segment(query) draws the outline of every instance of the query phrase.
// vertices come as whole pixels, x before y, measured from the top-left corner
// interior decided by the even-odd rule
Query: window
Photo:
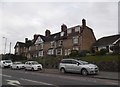
[[[47,54],[50,55],[54,55],[54,49],[49,49]]]
[[[68,55],[68,51],[69,50],[65,49],[65,56]]]
[[[67,34],[70,34],[72,32],[71,29],[68,29],[67,32]]]
[[[31,51],[31,45],[29,48],[29,51]]]
[[[62,49],[61,48],[59,49],[56,50],[56,55],[62,55]]]
[[[78,44],[78,36],[74,37],[73,38],[73,44]]]
[[[51,43],[51,48],[54,48],[55,46],[55,42],[53,40]]]
[[[43,51],[39,51],[39,54],[38,54],[41,58],[43,55]]]
[[[59,46],[62,46],[63,45],[63,41],[61,39],[59,42]]]
[[[43,43],[39,44],[42,46],[40,46],[42,50],[43,48]]]
[[[63,63],[72,64],[72,60],[62,60],[61,63]]]
[[[39,45],[38,45],[35,46],[37,51],[39,49]]]
[[[72,54],[71,53],[71,49],[68,49],[68,55]]]
[[[19,52],[19,48],[17,46],[16,51],[17,52]]]
[[[64,32],[61,32],[61,36],[64,36]]]
[[[75,32],[79,32],[80,31],[80,27],[76,27],[75,30]]]
[[[70,55],[71,51],[71,49],[65,49],[65,56],[68,55]]]
[[[73,47],[73,50],[79,50],[79,47]]]

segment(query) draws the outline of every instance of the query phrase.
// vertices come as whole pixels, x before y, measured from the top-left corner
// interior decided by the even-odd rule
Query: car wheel
[[[66,73],[65,69],[63,68],[61,68],[60,71],[62,73]]]
[[[21,69],[18,67],[17,65],[17,69]]]
[[[87,70],[85,69],[84,68],[81,72],[81,73],[83,76],[87,76],[88,74]]]

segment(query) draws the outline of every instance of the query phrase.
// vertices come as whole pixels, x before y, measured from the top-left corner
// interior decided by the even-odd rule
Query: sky
[[[0,0],[0,46],[0,54],[4,53],[9,53],[10,47],[10,41],[11,43],[11,52],[14,53],[14,47],[17,41],[24,42],[25,40],[25,38],[32,39],[34,34],[38,34],[45,35],[45,30],[48,29],[50,30],[52,34],[55,33],[60,32],[61,30],[61,26],[62,24],[66,24],[68,28],[78,25],[82,25],[81,21],[82,21],[83,18],[86,19],[87,25],[88,27],[92,28],[95,35],[96,39],[98,39],[105,36],[109,36],[111,35],[118,34],[118,2],[113,0],[107,0],[103,2],[102,0],[97,2],[94,1],[96,0],[89,0],[91,1],[86,0],[83,2],[82,0],[80,1],[76,0],[73,2],[70,0],[62,0],[57,2],[56,0],[50,0],[49,2],[45,0],[44,2],[41,0],[42,1],[32,0],[24,0],[19,1],[11,0],[4,0],[2,1]],[[6,43],[6,51],[5,48],[5,41]]]

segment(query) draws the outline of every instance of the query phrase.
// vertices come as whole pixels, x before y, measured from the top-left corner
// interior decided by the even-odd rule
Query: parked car
[[[89,74],[98,74],[99,70],[98,66],[94,64],[89,64],[88,62],[74,59],[65,59],[61,60],[61,61],[59,65],[59,71],[62,73],[69,72],[73,72],[80,73],[85,76]]]
[[[25,66],[25,70],[33,70],[31,71],[38,70],[42,70],[42,64],[40,64],[36,61],[28,61],[26,62],[24,68]]]
[[[9,67],[7,68],[11,67],[12,63],[13,64],[11,60],[1,60],[0,63],[0,67],[4,68]]]
[[[23,69],[24,68],[24,64],[21,62],[15,62],[11,65],[11,69]]]

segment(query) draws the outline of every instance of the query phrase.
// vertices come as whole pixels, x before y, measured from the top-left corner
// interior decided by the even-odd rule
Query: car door
[[[66,60],[65,65],[65,69],[69,72],[73,71],[72,70],[72,60]]]
[[[75,72],[79,72],[80,70],[80,63],[74,60],[72,62],[72,71]]]
[[[25,68],[28,69],[29,69],[29,65],[27,61],[25,64]]]

